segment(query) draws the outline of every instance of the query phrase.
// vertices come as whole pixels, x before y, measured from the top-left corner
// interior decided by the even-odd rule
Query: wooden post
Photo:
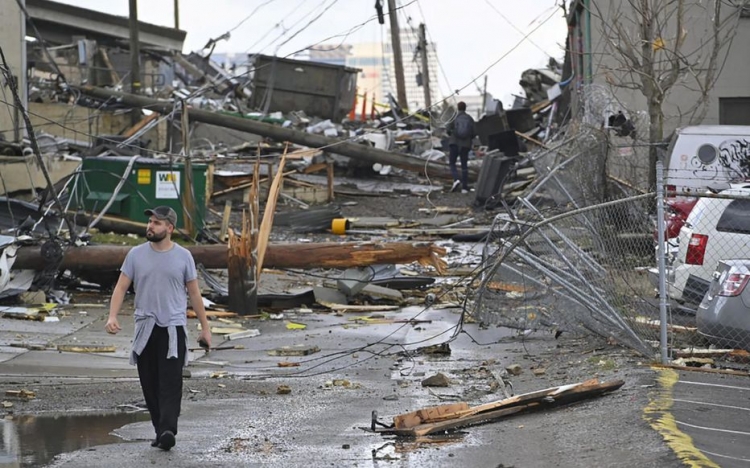
[[[330,202],[334,201],[335,196],[334,185],[334,164],[331,160],[327,164],[327,175],[328,201]]]
[[[231,200],[226,200],[222,220],[219,236],[219,239],[224,242],[228,233],[229,224],[230,220],[232,204]]]
[[[228,299],[230,311],[243,315],[257,315],[257,297],[256,264],[253,254],[254,250],[250,234],[251,229],[250,222],[243,211],[243,223],[241,236],[237,236],[233,230],[229,230],[228,269]]]
[[[212,161],[208,163],[207,172],[206,192],[205,197],[207,207],[211,200],[213,192],[214,186],[214,181],[215,163],[216,162]]]
[[[267,180],[268,186],[267,195],[266,193],[267,198],[270,197],[272,187],[273,183],[273,162],[269,162],[265,165],[267,165]]]
[[[195,205],[193,197],[193,180],[192,165],[190,153],[189,136],[189,124],[187,103],[183,100],[182,105],[182,114],[181,118],[182,130],[182,139],[184,158],[184,171],[185,175],[182,190],[180,194],[183,203],[184,221],[184,226],[191,238],[195,238],[196,232],[196,228],[194,216],[195,212]]]

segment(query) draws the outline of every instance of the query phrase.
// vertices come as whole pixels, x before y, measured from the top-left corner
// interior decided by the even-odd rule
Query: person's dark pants
[[[450,145],[449,158],[449,164],[453,180],[460,180],[463,190],[469,190],[468,179],[468,157],[470,148],[466,147],[460,147],[457,145]],[[459,176],[456,164],[459,157],[461,162],[461,176],[459,179]]]
[[[155,325],[148,342],[142,353],[138,356],[137,367],[141,386],[156,434],[157,439],[165,431],[170,431],[177,435],[177,422],[180,414],[182,393],[182,372],[185,359],[186,348],[184,331],[181,327],[177,327],[177,333],[178,359],[167,359],[169,344],[169,337],[167,328]]]

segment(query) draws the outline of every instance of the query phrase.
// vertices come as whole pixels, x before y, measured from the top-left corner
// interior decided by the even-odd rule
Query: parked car
[[[681,229],[698,200],[698,197],[690,197],[679,196],[669,198],[665,200],[665,213],[666,217],[665,222],[665,239],[669,240],[678,237]],[[654,239],[658,239],[658,230],[654,231]]]
[[[678,251],[670,270],[669,293],[670,297],[694,310],[700,304],[709,288],[713,273],[721,259],[750,258],[750,199],[700,198],[691,211],[680,231]],[[720,192],[720,194],[750,197],[750,184],[734,184],[730,189]]]
[[[708,291],[698,309],[696,316],[698,333],[714,344],[724,347],[742,348],[750,350],[750,290],[747,286],[750,279],[750,259],[720,260]]]

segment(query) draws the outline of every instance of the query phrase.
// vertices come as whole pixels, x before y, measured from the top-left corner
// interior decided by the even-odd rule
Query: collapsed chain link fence
[[[656,226],[654,213],[657,202],[656,193],[629,195],[628,190],[609,179],[606,172],[607,136],[592,127],[579,127],[549,143],[546,149],[533,152],[529,155],[538,173],[537,182],[494,220],[484,251],[484,272],[481,284],[472,294],[475,317],[482,322],[519,329],[592,334],[627,346],[648,357],[654,357],[665,344],[660,342],[660,314],[656,265]],[[677,344],[674,334],[669,336],[671,346],[693,346],[701,341],[688,320],[671,313],[668,323],[669,331],[682,330]]]

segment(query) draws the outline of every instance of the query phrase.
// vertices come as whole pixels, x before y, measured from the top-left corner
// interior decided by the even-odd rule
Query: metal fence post
[[[664,207],[664,176],[663,163],[659,160],[656,167],[656,196],[657,218],[658,245],[657,250],[657,260],[659,275],[659,298],[660,320],[660,342],[661,360],[662,364],[669,364],[668,349],[667,320],[668,314],[667,287],[666,264],[666,249]]]

